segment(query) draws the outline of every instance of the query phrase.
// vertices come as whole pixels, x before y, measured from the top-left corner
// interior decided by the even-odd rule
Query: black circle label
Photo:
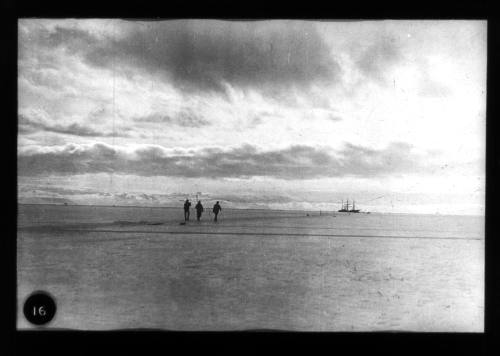
[[[38,291],[31,294],[25,301],[23,311],[26,318],[30,323],[37,325],[43,325],[51,321],[55,315],[56,311],[56,304],[53,297],[46,292],[42,291]]]

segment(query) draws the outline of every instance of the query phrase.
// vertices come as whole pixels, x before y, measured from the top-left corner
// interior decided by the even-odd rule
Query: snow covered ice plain
[[[22,314],[22,304],[33,290],[46,290],[55,297],[58,309],[55,318],[45,327],[90,330],[145,328],[172,330],[232,330],[265,329],[308,331],[380,331],[384,330],[482,332],[484,313],[484,217],[468,216],[383,214],[348,214],[340,213],[318,216],[318,212],[297,212],[224,209],[217,225],[204,213],[201,223],[194,221],[194,211],[187,225],[179,225],[183,218],[183,208],[102,207],[89,206],[19,205],[17,248],[18,312],[18,329],[32,329]]]

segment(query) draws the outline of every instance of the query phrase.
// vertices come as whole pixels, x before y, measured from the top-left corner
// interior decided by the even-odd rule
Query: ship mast
[[[349,210],[349,202],[347,198],[346,206],[346,210]]]

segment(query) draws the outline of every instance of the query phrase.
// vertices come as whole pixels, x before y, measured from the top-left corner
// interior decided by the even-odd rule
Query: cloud
[[[357,67],[364,76],[373,80],[383,85],[386,82],[385,73],[392,67],[403,60],[404,56],[400,46],[397,42],[395,37],[384,36],[377,40],[362,52],[356,60]]]
[[[281,203],[289,203],[299,201],[293,197],[287,195],[273,194],[264,194],[266,195],[258,194],[224,194],[222,195],[217,195],[217,200],[234,203],[241,204],[258,204]]]
[[[417,88],[417,94],[424,97],[444,97],[451,94],[451,90],[449,87],[435,79],[431,73],[432,66],[429,61],[425,56],[416,56],[407,48],[408,44],[395,35],[389,36],[385,35],[377,39],[369,46],[355,55],[354,54],[356,67],[365,79],[369,79],[380,85],[386,85],[398,80],[398,73],[394,73],[389,80],[388,74],[394,69],[398,68],[407,70],[416,82]]]
[[[176,125],[182,127],[186,127],[195,128],[202,127],[210,125],[210,122],[192,110],[187,108],[180,111],[179,113],[172,115],[163,114],[159,113],[155,113],[148,115],[134,118],[134,121],[141,123],[166,123]]]
[[[42,186],[42,187],[35,185],[20,185],[18,192],[21,194],[25,194],[30,192],[33,193],[39,193],[41,192],[48,195],[52,194],[56,196],[78,195],[99,194],[101,193],[98,190],[86,188],[75,189],[66,187],[52,186]]]
[[[269,151],[258,150],[256,146],[246,145],[225,150],[210,148],[183,151],[166,149],[160,146],[142,146],[132,150],[121,147],[114,147],[101,143],[83,145],[69,144],[64,146],[39,148],[33,147],[23,149],[18,152],[18,176],[31,176],[45,174],[61,174],[100,173],[104,172],[145,176],[195,177],[218,178],[245,178],[257,176],[287,179],[302,179],[350,176],[369,177],[389,175],[396,173],[408,173],[425,169],[423,157],[412,152],[411,146],[405,143],[394,143],[381,150],[377,150],[349,144],[337,152],[324,148],[297,145],[282,149]]]
[[[434,98],[445,97],[451,95],[452,91],[450,87],[440,81],[435,79],[434,74],[432,68],[432,64],[427,61],[422,61],[420,68],[420,77],[418,83],[418,93],[420,96]]]
[[[44,112],[37,110],[28,110],[26,114],[21,113],[19,116],[19,132],[25,134],[43,131],[84,137],[129,137],[131,129],[126,127],[116,128],[113,130],[104,130],[80,123],[76,122],[68,123],[60,123],[51,121]]]
[[[18,203],[21,204],[64,204],[64,203],[68,204],[72,204],[76,203],[71,200],[66,198],[50,197],[35,197],[37,196],[21,197],[21,195],[18,199]]]
[[[431,79],[425,79],[420,81],[419,86],[419,95],[426,97],[434,98],[445,97],[451,95],[452,91],[450,88],[443,84],[438,82]]]
[[[292,86],[304,89],[315,83],[334,83],[339,79],[340,67],[330,54],[330,50],[316,30],[313,22],[296,22],[278,21],[248,22],[180,20],[182,21],[145,22],[115,22],[119,36],[111,36],[107,34],[98,34],[79,28],[66,28],[62,26],[56,26],[52,29],[38,29],[38,34],[29,34],[38,37],[37,44],[50,48],[65,48],[67,53],[80,54],[89,65],[116,70],[126,68],[143,70],[153,75],[162,75],[183,89],[193,91],[204,90],[225,91],[225,83],[244,88],[272,89],[281,88],[286,89]],[[21,34],[21,43],[30,41],[28,35]]]
[[[424,167],[424,157],[420,157],[412,152],[412,145],[401,142],[393,142],[384,149],[380,150],[373,149],[347,143],[345,147],[341,152],[342,160],[342,167],[352,175],[357,176],[373,176],[386,175],[394,173],[412,172],[424,169],[428,169],[431,167]]]
[[[333,110],[328,110],[315,108],[313,109],[304,110],[302,114],[303,119],[308,120],[324,120],[332,122],[338,122],[343,120],[337,113],[337,112]]]
[[[329,115],[328,114],[327,119],[334,122],[342,121],[342,118],[338,116],[331,114],[333,115]]]

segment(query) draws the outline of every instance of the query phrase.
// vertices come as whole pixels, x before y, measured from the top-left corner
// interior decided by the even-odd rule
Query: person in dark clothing
[[[219,201],[217,201],[213,208],[213,212],[215,215],[214,217],[214,221],[217,221],[217,217],[219,213],[222,209],[219,203]]]
[[[191,203],[187,198],[184,204],[184,215],[185,221],[188,221],[189,219],[190,213],[190,209]]]
[[[204,212],[204,209],[201,203],[201,201],[198,201],[197,205],[195,207],[197,214],[197,219],[199,222],[201,217],[203,210]]]

